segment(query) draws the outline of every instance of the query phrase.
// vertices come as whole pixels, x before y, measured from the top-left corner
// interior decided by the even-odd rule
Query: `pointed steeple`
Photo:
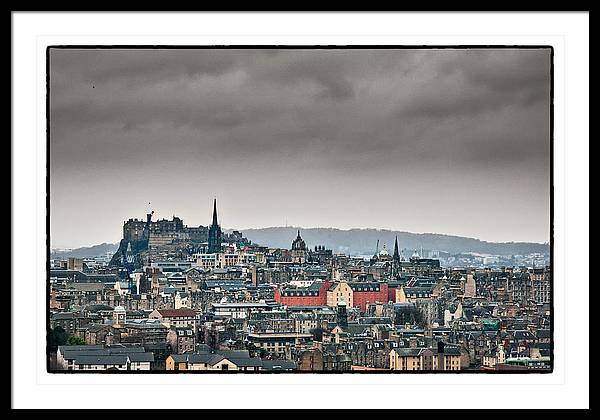
[[[292,251],[296,250],[301,251],[306,251],[306,246],[305,241],[301,238],[300,234],[300,230],[298,229],[297,233],[297,237],[292,243]]]
[[[393,259],[395,261],[400,261],[400,257],[399,253],[397,236],[396,235],[395,240],[394,248]]]
[[[218,225],[217,216],[216,197],[214,200],[213,213],[212,224],[214,225]]]
[[[376,246],[375,258],[376,256],[377,258],[379,251],[379,239],[377,239]]]
[[[216,202],[216,198],[214,199],[213,214],[212,223],[209,229],[208,236],[208,253],[217,253],[222,251],[221,242],[222,244],[222,232],[220,227],[218,224]]]

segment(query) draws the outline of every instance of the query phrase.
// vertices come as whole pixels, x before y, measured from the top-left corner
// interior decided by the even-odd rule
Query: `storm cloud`
[[[550,57],[549,49],[263,49],[195,49],[185,50],[51,49],[50,54],[50,119],[51,229],[53,246],[75,246],[118,241],[123,220],[144,215],[148,201],[159,217],[181,216],[190,226],[209,222],[211,198],[218,197],[222,225],[236,228],[289,225],[348,228],[369,227],[464,235],[492,241],[549,241]]]

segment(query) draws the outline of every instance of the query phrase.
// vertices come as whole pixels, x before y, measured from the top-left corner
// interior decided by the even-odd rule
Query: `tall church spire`
[[[214,200],[213,213],[212,224],[214,225],[218,225],[217,216],[216,197]]]
[[[400,257],[399,253],[397,236],[396,235],[395,240],[394,248],[393,259],[395,261],[400,261]]]
[[[222,251],[221,243],[222,241],[222,232],[220,227],[218,224],[216,202],[216,198],[214,199],[213,214],[212,223],[209,228],[208,237],[208,253],[217,253]]]
[[[393,278],[397,277],[399,273],[400,269],[400,256],[398,247],[398,243],[397,236],[395,237],[394,250],[392,260],[392,269],[391,273]]]

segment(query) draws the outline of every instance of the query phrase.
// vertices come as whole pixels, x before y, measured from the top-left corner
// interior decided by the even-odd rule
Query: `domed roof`
[[[383,247],[379,253],[380,256],[389,256],[389,253],[387,249],[386,244],[384,244]]]

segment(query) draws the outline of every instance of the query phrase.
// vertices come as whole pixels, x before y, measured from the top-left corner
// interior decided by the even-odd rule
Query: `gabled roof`
[[[296,362],[289,360],[262,360],[262,366],[264,370],[291,370],[296,369]]]
[[[416,357],[420,355],[426,349],[422,348],[414,347],[403,348],[397,347],[392,350],[392,351],[396,352],[397,355],[401,357]]]
[[[72,312],[60,312],[56,313],[52,313],[51,315],[51,318],[53,321],[60,320],[74,319],[75,318],[75,314]]]
[[[144,354],[147,351],[142,347],[125,347],[107,348],[85,349],[70,349],[67,347],[76,347],[74,346],[67,346],[62,353],[65,360],[69,360],[76,359],[81,356],[94,356],[123,355],[127,356]]]
[[[142,353],[134,353],[128,354],[128,356],[131,362],[154,362],[154,354],[151,352],[146,352]]]
[[[189,353],[191,354],[184,355],[182,356],[187,356],[188,363],[195,364],[201,363],[206,364],[214,357],[214,354],[210,353]]]
[[[381,285],[380,283],[370,282],[371,283],[363,282],[348,282],[348,284],[353,291],[356,292],[371,292],[380,291],[381,289]]]
[[[58,346],[58,350],[61,354],[68,350],[74,351],[75,350],[83,351],[88,350],[97,350],[102,349],[105,347],[103,345],[99,344],[97,345],[75,345],[69,346],[65,345],[61,346]]]
[[[226,357],[225,359],[230,361],[239,367],[262,367],[263,365],[263,361],[259,358],[246,358],[234,359]]]
[[[226,358],[221,355],[217,354],[212,354],[212,357],[208,360],[208,364],[210,365],[214,365],[220,362]]]
[[[128,360],[128,355],[87,355],[81,354],[74,359],[74,363],[78,365],[103,365],[107,364],[118,365],[125,365]]]
[[[250,355],[248,350],[226,350],[222,351],[217,352],[225,357],[225,358],[230,359],[234,358],[237,359],[246,359],[250,358]]]
[[[160,313],[161,316],[170,318],[177,317],[195,317],[197,313],[193,310],[185,308],[181,308],[179,309],[160,309],[156,310]]]
[[[344,332],[350,335],[367,335],[369,330],[370,330],[369,325],[357,324],[349,324],[345,327],[340,327]]]

